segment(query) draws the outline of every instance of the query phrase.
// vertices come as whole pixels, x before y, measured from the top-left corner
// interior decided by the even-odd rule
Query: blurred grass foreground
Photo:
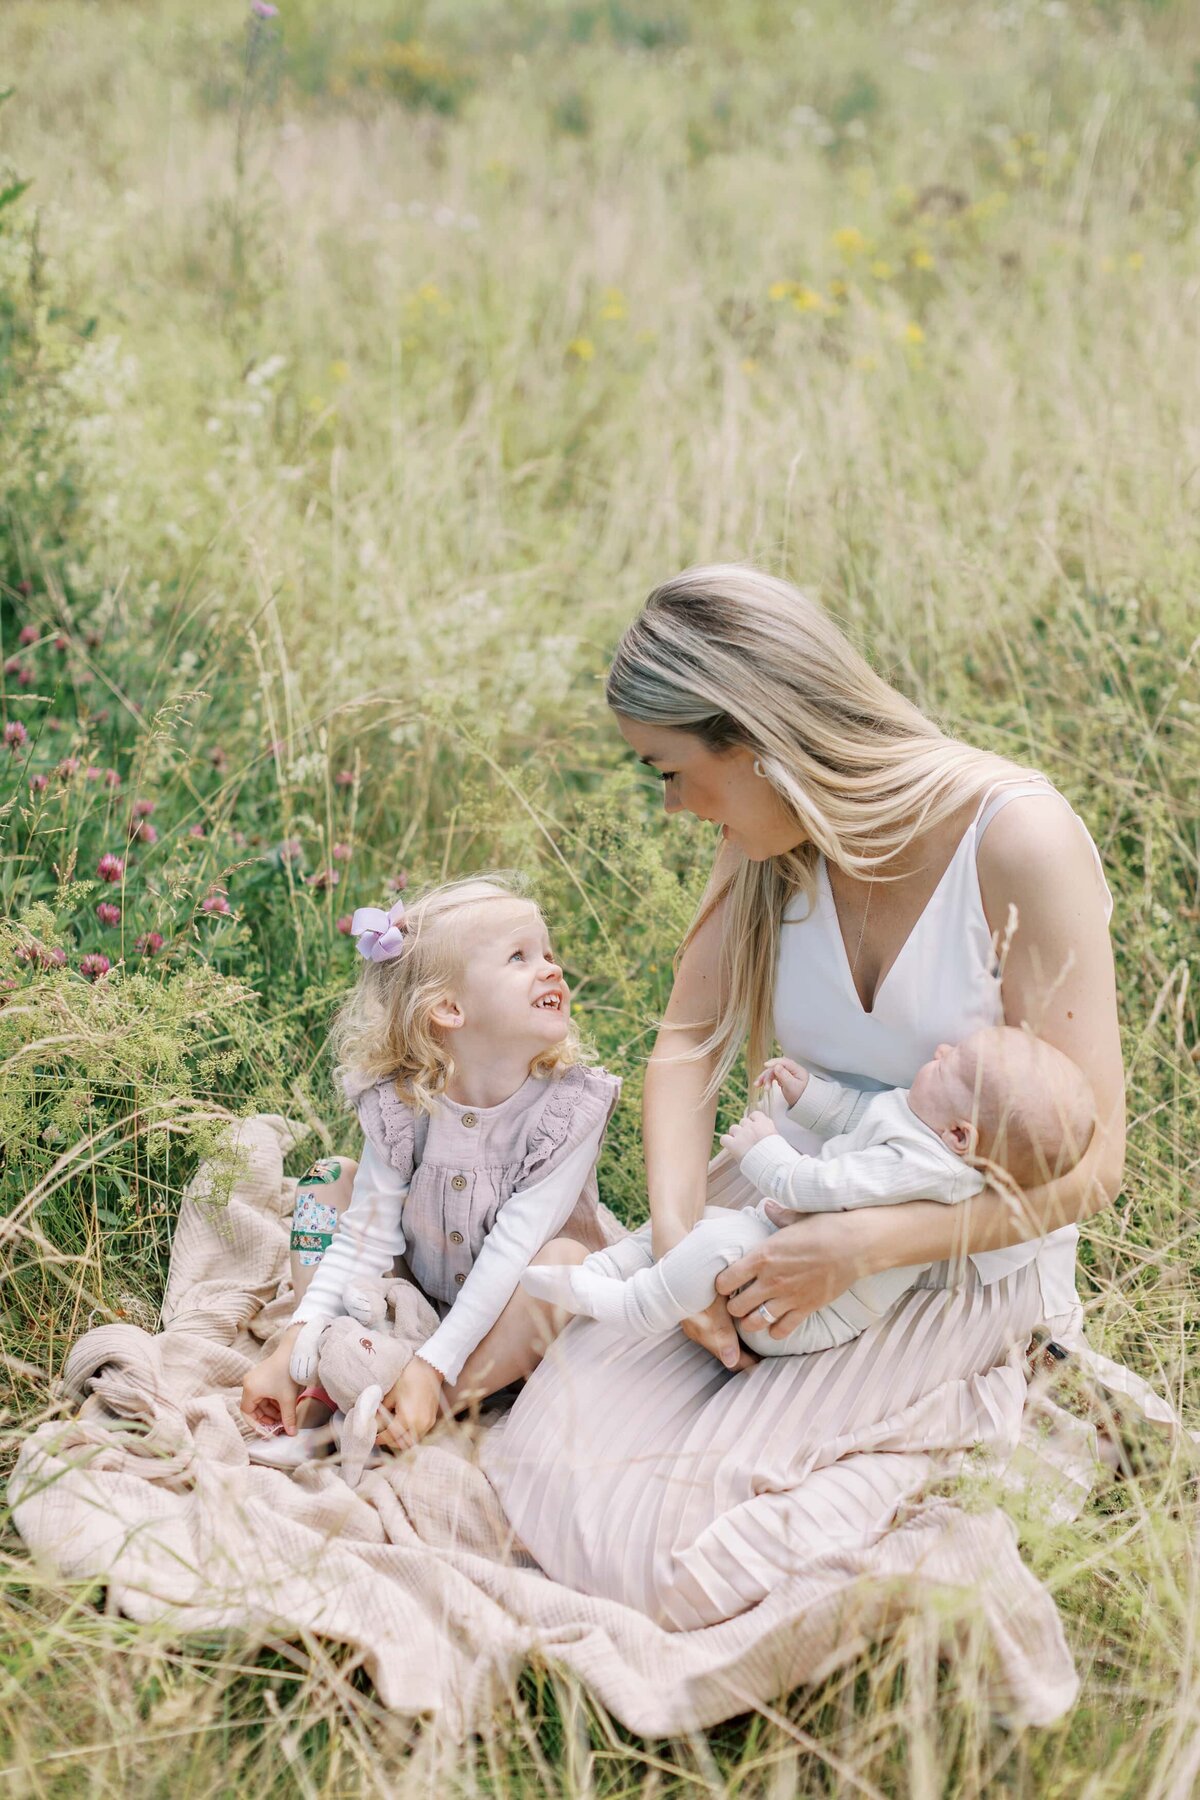
[[[2,1450],[61,1405],[53,1378],[74,1336],[114,1317],[153,1324],[178,1190],[228,1114],[271,1108],[311,1122],[310,1149],[354,1146],[331,1089],[326,1021],[354,963],[344,915],[399,884],[501,863],[535,874],[588,1032],[628,1084],[601,1170],[606,1198],[640,1218],[639,1071],[712,845],[701,825],[662,827],[656,785],[633,769],[604,714],[599,680],[617,633],[651,582],[695,559],[749,558],[818,592],[882,669],[950,728],[1045,770],[1086,816],[1112,882],[1132,1129],[1125,1194],[1086,1230],[1080,1272],[1093,1341],[1162,1386],[1196,1421],[1200,695],[1200,12],[1186,1],[716,0],[254,0],[5,0],[0,23],[0,624],[5,904],[0,929]],[[388,1716],[332,1652],[167,1644],[31,1564],[8,1528],[0,1589],[0,1760],[7,1792],[30,1795],[1022,1795],[1183,1799],[1200,1789],[1200,1588],[1196,1489],[1181,1455],[1156,1446],[1065,1527],[1008,1498],[1029,1563],[1056,1593],[1085,1689],[1058,1729],[1010,1737],[980,1710],[968,1666],[942,1667],[916,1626],[817,1689],[688,1744],[636,1744],[550,1670],[532,1671],[489,1737],[457,1751]]]

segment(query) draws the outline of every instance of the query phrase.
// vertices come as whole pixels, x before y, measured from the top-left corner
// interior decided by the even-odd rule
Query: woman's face
[[[662,777],[665,809],[669,814],[687,810],[700,819],[720,824],[722,837],[752,861],[763,861],[796,848],[805,841],[805,833],[769,782],[754,772],[754,753],[743,745],[716,752],[690,731],[647,724],[616,714],[619,730],[638,757]]]

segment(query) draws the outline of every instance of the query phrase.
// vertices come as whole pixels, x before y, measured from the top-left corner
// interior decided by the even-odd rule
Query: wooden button
[[[463,1273],[459,1273],[454,1276],[455,1284],[460,1286],[464,1284],[467,1276]]]
[[[464,1240],[463,1234],[456,1230],[449,1233],[449,1241],[455,1245],[461,1245]]]
[[[461,1174],[457,1174],[452,1178],[451,1185],[455,1191],[461,1191],[466,1188],[467,1182],[466,1177]]]
[[[463,1115],[462,1122],[465,1127],[472,1128],[478,1124],[478,1118],[476,1114],[471,1111]]]

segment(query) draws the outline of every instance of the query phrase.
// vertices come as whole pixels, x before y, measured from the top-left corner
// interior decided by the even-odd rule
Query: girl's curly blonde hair
[[[332,1035],[339,1079],[349,1099],[381,1080],[393,1080],[400,1098],[412,1108],[432,1112],[456,1067],[446,1039],[431,1022],[434,1006],[452,993],[464,970],[464,927],[468,913],[477,913],[494,901],[524,901],[540,913],[523,877],[508,870],[466,877],[428,889],[406,903],[402,925],[406,942],[402,953],[384,962],[364,962],[358,981],[336,1014]],[[530,1074],[552,1074],[588,1059],[573,1019],[563,1041],[534,1058]]]

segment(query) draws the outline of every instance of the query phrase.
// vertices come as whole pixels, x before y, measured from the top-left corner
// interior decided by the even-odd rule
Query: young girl
[[[302,1385],[314,1372],[305,1325],[345,1314],[344,1289],[356,1280],[392,1274],[397,1258],[442,1319],[383,1401],[392,1419],[379,1440],[400,1449],[417,1441],[438,1419],[530,1372],[567,1316],[519,1289],[521,1272],[532,1262],[576,1262],[620,1235],[599,1205],[594,1165],[621,1086],[616,1077],[585,1063],[565,981],[539,908],[506,876],[448,883],[388,912],[362,908],[352,922],[366,966],[339,1016],[335,1033],[341,1080],[366,1137],[361,1164],[320,1165],[298,1190],[291,1242],[296,1311],[278,1346],[245,1380],[240,1408],[261,1427],[294,1434]]]

